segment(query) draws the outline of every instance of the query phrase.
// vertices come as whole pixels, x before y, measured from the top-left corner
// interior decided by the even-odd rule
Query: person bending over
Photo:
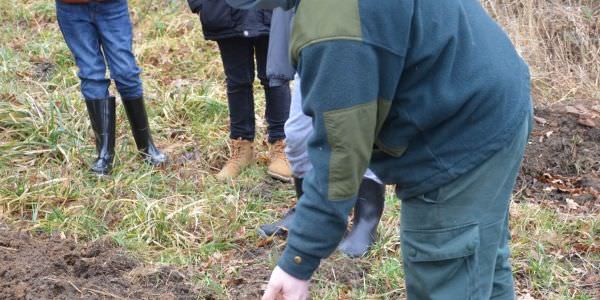
[[[304,299],[308,297],[308,281],[322,260],[333,252],[345,232],[347,217],[356,200],[362,176],[368,166],[385,184],[395,184],[397,196],[402,200],[400,232],[407,299],[515,299],[515,294],[509,256],[509,203],[531,127],[532,110],[529,68],[518,54],[507,35],[492,19],[477,0],[424,1],[420,0],[228,0],[235,6],[243,7],[269,5],[297,7],[291,40],[291,55],[302,81],[303,111],[313,119],[314,131],[308,142],[308,152],[313,168],[304,178],[303,195],[297,205],[286,246],[271,277],[263,299]]]

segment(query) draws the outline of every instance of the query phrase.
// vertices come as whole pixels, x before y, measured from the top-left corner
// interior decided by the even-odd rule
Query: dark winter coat
[[[235,37],[252,37],[265,36],[269,34],[272,13],[271,10],[246,10],[236,9],[228,5],[225,0],[188,0],[189,8],[195,13],[199,14],[202,25],[204,36],[207,40],[216,40]]]

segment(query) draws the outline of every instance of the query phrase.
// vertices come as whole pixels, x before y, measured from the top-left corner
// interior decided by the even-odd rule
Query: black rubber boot
[[[115,139],[115,124],[116,120],[115,107],[115,97],[110,97],[107,99],[85,101],[89,116],[91,125],[95,135],[96,147],[98,156],[91,168],[91,171],[100,175],[106,175],[110,173],[114,157]]]
[[[351,257],[358,257],[363,256],[374,242],[376,238],[377,227],[383,212],[385,197],[385,186],[369,179],[363,179],[360,187],[357,201],[354,208],[353,225],[351,230],[340,244],[338,248],[341,252]]]
[[[275,235],[285,237],[287,234],[288,229],[292,222],[295,214],[295,206],[285,213],[282,219],[274,223],[261,225],[258,230],[260,236],[267,237]],[[294,184],[298,201],[303,194],[302,186],[303,178],[292,177]]]
[[[152,138],[143,98],[139,98],[137,99],[128,99],[122,101],[131,126],[133,136],[138,150],[144,155],[145,161],[155,166],[163,164],[167,161],[167,158],[155,145]]]

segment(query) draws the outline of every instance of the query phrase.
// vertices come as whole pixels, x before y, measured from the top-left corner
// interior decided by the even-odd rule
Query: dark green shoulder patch
[[[324,41],[340,39],[362,41],[361,23],[358,0],[302,0],[297,10],[294,22],[290,45],[291,49],[291,57],[296,65],[298,56],[301,49],[311,44]]]

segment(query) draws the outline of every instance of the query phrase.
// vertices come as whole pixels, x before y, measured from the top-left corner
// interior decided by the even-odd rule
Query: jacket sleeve
[[[303,111],[313,119],[314,131],[308,142],[308,152],[313,168],[305,178],[303,188],[304,194],[297,205],[294,221],[290,228],[287,246],[280,259],[278,265],[289,274],[300,279],[309,279],[319,264],[321,259],[330,255],[336,248],[346,229],[348,215],[355,203],[360,182],[370,159],[374,142],[378,119],[378,83],[379,75],[376,51],[370,46],[360,41],[350,40],[331,40],[308,45],[301,50],[298,62],[298,70],[302,83]]]
[[[202,11],[202,4],[203,0],[187,0],[189,6],[191,11],[194,13],[198,13],[201,9]]]
[[[270,29],[268,51],[267,58],[266,71],[270,86],[273,87],[284,85],[294,78],[295,73],[295,69],[291,64],[291,60],[289,54],[289,47],[291,28],[291,22],[293,15],[293,10],[289,10],[285,11],[280,8],[275,8],[273,12]]]

